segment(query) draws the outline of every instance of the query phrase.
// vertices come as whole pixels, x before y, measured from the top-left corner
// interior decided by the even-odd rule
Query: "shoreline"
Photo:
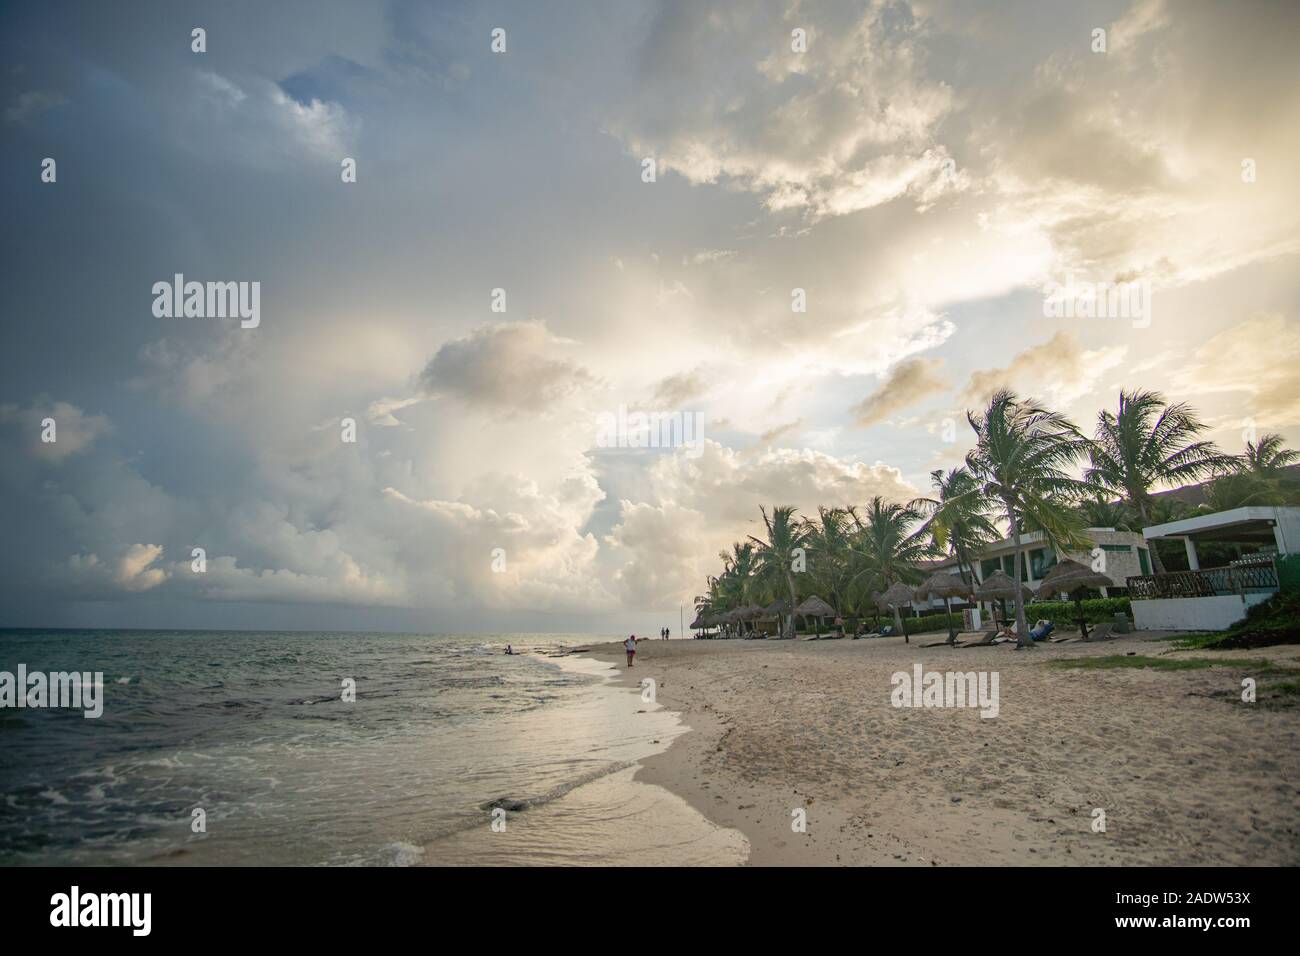
[[[639,647],[636,668],[624,668],[620,643],[594,644],[570,652],[618,664],[619,680],[628,689],[653,676],[659,701],[689,728],[663,752],[643,759],[633,779],[666,788],[717,825],[740,831],[750,843],[747,865],[1297,865],[1300,853],[1300,709],[1286,701],[1237,702],[1237,688],[1262,660],[1289,669],[1300,667],[1300,648],[1286,645],[1249,651],[1173,651],[1169,642],[1137,634],[1095,643],[1047,644],[1022,653],[1005,646],[953,649],[887,639],[820,641],[647,641]],[[984,720],[974,710],[891,708],[891,673],[910,672],[917,662],[928,670],[997,671],[1001,677],[1001,714]],[[1047,662],[1092,657],[1166,657],[1213,660],[1215,666],[1184,670],[1064,668]],[[806,813],[806,833],[791,829],[795,809]],[[1095,830],[1100,809],[1106,830]]]
[[[557,670],[591,679],[590,692],[558,708],[537,712],[534,720],[551,724],[566,749],[553,753],[553,765],[558,768],[586,765],[586,771],[542,792],[521,779],[510,793],[481,793],[478,807],[485,814],[500,805],[502,816],[489,827],[484,816],[419,844],[417,862],[423,866],[597,865],[602,866],[732,866],[744,861],[749,849],[741,832],[717,825],[672,790],[638,777],[645,761],[662,754],[689,729],[677,712],[661,704],[642,701],[635,683],[622,682],[610,662],[585,653],[585,645],[555,651],[534,648],[535,655]],[[588,731],[584,744],[574,744],[571,732],[580,726]]]

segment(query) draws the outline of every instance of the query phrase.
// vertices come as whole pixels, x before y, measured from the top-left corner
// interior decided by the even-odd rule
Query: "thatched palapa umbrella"
[[[724,614],[718,619],[725,625],[725,630],[730,631],[732,627],[736,622],[736,609],[733,609]]]
[[[1045,577],[1039,587],[1039,593],[1045,595],[1064,593],[1070,596],[1075,602],[1082,640],[1090,640],[1082,605],[1081,591],[1090,588],[1107,588],[1117,586],[1110,578],[1076,561],[1067,559],[1054,566]]]
[[[1003,621],[1007,621],[1006,601],[1010,599],[1014,600],[1016,596],[1015,581],[1002,570],[997,570],[986,578],[976,590],[975,597],[979,600],[1000,601]],[[1028,601],[1034,596],[1033,591],[1022,582],[1021,587],[1021,596],[1023,600]]]
[[[902,633],[905,639],[905,643],[911,643],[906,627],[905,622],[899,611],[900,606],[912,606],[915,600],[912,589],[901,582],[897,582],[880,595],[879,599],[882,604],[893,609],[896,625]]]
[[[750,604],[741,608],[736,612],[738,621],[745,622],[751,622],[763,615],[764,611],[762,607],[756,604]],[[752,633],[753,628],[751,623],[750,633]]]
[[[950,601],[953,596],[969,596],[973,590],[957,575],[945,572],[936,572],[916,590],[917,599],[924,600],[937,596],[944,599],[946,613],[949,619],[949,630],[948,643],[955,643],[957,630],[951,623],[951,610]]]
[[[811,595],[794,609],[794,613],[803,616],[814,616],[815,622],[816,636],[820,638],[820,620],[826,616],[836,616],[838,612],[817,595]]]
[[[782,618],[789,612],[789,603],[781,599],[776,599],[764,609],[764,616],[776,618],[777,624],[777,634],[782,632],[781,626]]]

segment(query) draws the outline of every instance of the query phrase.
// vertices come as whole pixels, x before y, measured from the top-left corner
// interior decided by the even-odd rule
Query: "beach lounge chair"
[[[1115,625],[1108,623],[1103,623],[1090,628],[1088,640],[1093,641],[1101,641],[1110,639],[1114,636],[1112,632]]]
[[[974,646],[988,646],[993,644],[1000,631],[995,627],[985,632],[970,632],[958,634],[959,642],[957,646],[969,647]],[[961,640],[965,638],[969,638],[969,640]]]

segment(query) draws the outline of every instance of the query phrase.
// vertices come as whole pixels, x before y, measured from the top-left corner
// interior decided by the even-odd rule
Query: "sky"
[[[452,632],[676,632],[730,542],[760,531],[759,505],[834,506],[925,493],[931,470],[957,466],[971,443],[965,415],[1001,385],[1059,408],[1087,431],[1123,388],[1151,388],[1193,405],[1226,452],[1267,431],[1300,443],[1300,196],[1300,5],[1283,2],[719,2],[169,3],[6,4],[0,14],[0,191],[4,288],[0,351],[0,626],[341,629]],[[259,283],[258,318],[157,315],[154,286],[180,273],[186,281]],[[1050,315],[1053,291],[1123,282],[1150,295],[1145,315]],[[601,424],[654,411],[695,423],[691,442],[650,449]]]

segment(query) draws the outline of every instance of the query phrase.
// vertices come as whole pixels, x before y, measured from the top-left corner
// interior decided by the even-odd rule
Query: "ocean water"
[[[714,826],[671,793],[632,780],[637,760],[661,751],[685,729],[676,716],[610,680],[611,667],[562,652],[587,640],[578,636],[474,636],[256,632],[47,631],[0,631],[0,671],[103,671],[104,713],[96,720],[59,708],[0,709],[0,864],[339,865],[639,863],[739,863],[748,852],[743,836]],[[505,806],[504,828],[493,828],[493,804]],[[342,699],[346,678],[356,681],[356,702]],[[196,808],[206,815],[206,833],[193,831]],[[505,656],[507,642],[523,653]]]

